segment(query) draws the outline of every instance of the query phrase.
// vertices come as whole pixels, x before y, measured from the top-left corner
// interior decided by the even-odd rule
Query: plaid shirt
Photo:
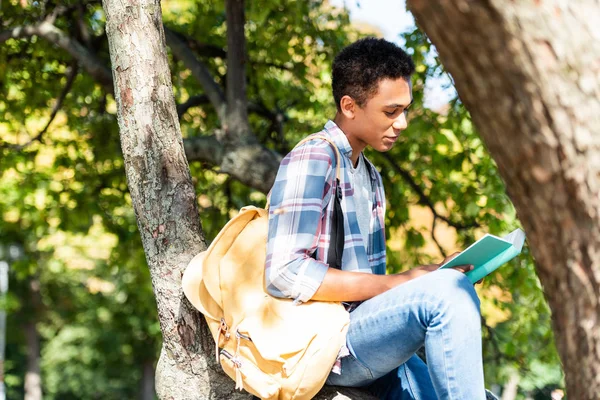
[[[335,183],[335,153],[330,143],[318,138],[293,149],[281,162],[275,182],[270,193],[269,224],[265,277],[267,292],[276,297],[293,298],[298,303],[305,302],[312,298],[322,282],[329,266],[326,262],[330,241],[330,227],[334,206],[333,187]],[[380,274],[386,274],[386,255],[384,222],[385,210],[385,196],[381,177],[373,165],[365,157],[364,161],[369,164],[372,190],[372,208],[368,243],[364,243],[358,223],[350,176],[352,149],[346,136],[333,121],[328,121],[323,131],[314,134],[328,137],[336,144],[341,156],[340,182],[343,196],[341,202],[344,218],[345,241],[341,270]]]

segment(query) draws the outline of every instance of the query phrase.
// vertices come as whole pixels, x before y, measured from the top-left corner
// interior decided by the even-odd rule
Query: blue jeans
[[[407,282],[364,302],[350,313],[350,324],[346,341],[351,355],[343,358],[341,375],[331,373],[326,381],[328,385],[359,387],[365,386],[380,399],[405,399],[426,400],[433,399],[468,400],[482,400],[486,399],[482,359],[480,303],[473,286],[464,273],[451,269],[444,269],[431,272]],[[415,353],[424,343],[427,359],[427,366]]]

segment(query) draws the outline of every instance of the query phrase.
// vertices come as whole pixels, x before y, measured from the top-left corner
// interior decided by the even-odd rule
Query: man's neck
[[[338,112],[333,120],[340,129],[346,136],[352,149],[352,156],[350,157],[353,165],[355,167],[357,166],[360,155],[367,145],[365,144],[354,136],[351,127],[351,122],[345,118]]]

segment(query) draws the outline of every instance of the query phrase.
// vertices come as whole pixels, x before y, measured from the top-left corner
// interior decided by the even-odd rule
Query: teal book
[[[525,234],[521,229],[517,229],[506,236],[501,238],[490,234],[487,234],[460,253],[455,258],[440,266],[440,268],[446,268],[461,265],[470,264],[474,265],[474,269],[466,273],[472,283],[475,283],[515,257],[520,254],[525,240]]]

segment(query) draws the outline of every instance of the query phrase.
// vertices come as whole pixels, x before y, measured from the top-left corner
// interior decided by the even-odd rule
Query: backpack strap
[[[336,187],[339,187],[340,177],[340,163],[341,157],[338,149],[334,142],[330,139],[325,136],[319,135],[312,135],[303,139],[297,143],[294,149],[309,141],[316,139],[322,139],[330,143],[333,148],[335,152],[336,164]],[[265,208],[268,210],[270,205],[270,196],[267,196]]]
[[[335,151],[336,165],[336,176],[334,192],[335,197],[334,202],[334,207],[331,221],[330,244],[327,259],[327,264],[332,268],[341,269],[345,238],[344,225],[344,217],[341,205],[342,191],[340,181],[340,171],[341,157],[338,149],[334,142],[326,136],[318,135],[312,135],[300,141],[295,148],[309,141],[316,139],[321,139],[327,141]]]
[[[328,142],[335,151],[336,165],[336,182],[339,183],[340,177],[340,161],[341,157],[338,149],[334,142],[326,136],[318,135],[312,135],[305,138],[299,142],[294,148],[296,148],[309,141],[316,139],[322,139]]]

